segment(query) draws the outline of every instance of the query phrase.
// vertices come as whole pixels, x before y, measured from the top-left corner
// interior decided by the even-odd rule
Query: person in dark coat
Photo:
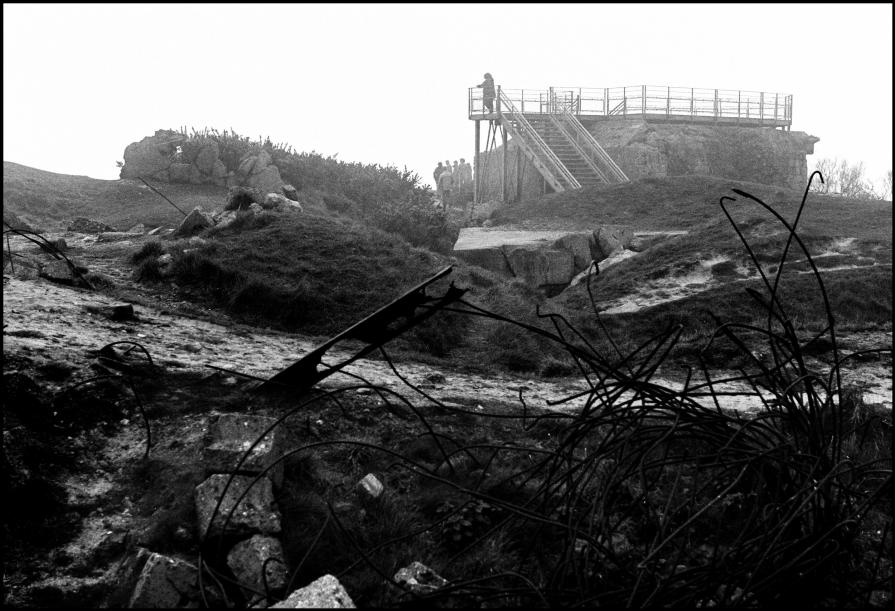
[[[445,169],[442,163],[443,162],[438,162],[438,164],[435,170],[434,171],[433,175],[435,182],[437,188],[438,185],[438,181],[441,174],[444,170]]]
[[[484,81],[477,86],[483,88],[483,105],[488,113],[493,113],[494,109],[495,87],[493,79],[490,73],[484,73]]]

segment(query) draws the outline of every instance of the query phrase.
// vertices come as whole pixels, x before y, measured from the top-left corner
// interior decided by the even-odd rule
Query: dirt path
[[[121,303],[101,293],[58,285],[42,279],[27,280],[4,277],[4,354],[21,354],[67,361],[74,366],[88,366],[101,346],[118,341],[132,341],[143,345],[157,363],[168,368],[213,371],[209,366],[240,372],[266,379],[308,353],[316,344],[315,340],[296,334],[262,330],[235,323],[222,324],[171,314],[149,306],[135,306],[136,321],[114,322],[88,309]],[[545,381],[507,375],[478,376],[412,362],[401,362],[396,368],[408,381],[444,401],[473,405],[497,402],[518,405],[520,388],[528,405],[539,406],[586,390],[580,377]],[[412,393],[384,361],[363,359],[348,366],[344,371],[360,376],[373,383]],[[867,372],[868,397],[891,406],[891,375],[881,365]],[[755,409],[761,404],[757,397],[727,397],[724,405],[733,409]],[[324,363],[334,364],[353,354],[351,343],[330,350]],[[357,384],[356,378],[336,373],[322,382],[321,387],[333,387]],[[725,384],[720,388],[726,391],[748,391],[743,384]],[[681,387],[670,380],[654,379],[656,383],[675,389]],[[583,400],[567,402],[562,409],[573,409],[581,405]]]

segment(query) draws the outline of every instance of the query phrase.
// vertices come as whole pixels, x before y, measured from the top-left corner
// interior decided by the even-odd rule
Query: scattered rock
[[[257,203],[253,203],[248,207],[248,211],[253,213],[255,214],[259,214],[263,212],[263,208],[258,204]]]
[[[262,172],[251,175],[246,183],[247,186],[259,189],[262,193],[279,192],[282,188],[283,182],[276,165],[268,165]]]
[[[108,231],[115,231],[115,228],[101,222],[88,219],[84,217],[77,217],[68,225],[68,231],[83,233],[100,233]]]
[[[284,184],[282,188],[283,194],[289,199],[296,202],[299,202],[299,198],[298,191],[293,185],[289,184]]]
[[[110,306],[93,306],[89,305],[84,307],[88,311],[106,317],[114,321],[122,321],[133,320],[135,316],[134,310],[132,304],[121,304]]]
[[[420,562],[414,561],[412,564],[399,570],[394,576],[394,581],[409,591],[415,594],[422,595],[429,594],[434,591],[448,585],[448,581]]]
[[[214,223],[210,215],[202,211],[200,207],[195,207],[184,219],[174,233],[175,236],[188,236],[214,225]]]
[[[235,545],[227,555],[227,563],[237,580],[246,587],[244,591],[247,598],[252,598],[253,594],[252,590],[263,592],[269,591],[280,591],[286,587],[288,581],[289,573],[282,545],[278,539],[268,536],[256,535]],[[262,566],[264,571],[262,576]]]
[[[146,227],[144,223],[140,223],[129,228],[126,233],[133,234],[142,234],[146,233]]]
[[[155,553],[151,553],[143,566],[128,605],[131,608],[187,608],[195,606],[200,600],[198,584],[198,569],[193,565],[184,561]]]
[[[368,500],[374,500],[379,498],[382,494],[384,490],[384,486],[374,474],[369,473],[357,483],[357,491],[362,497]]]
[[[285,600],[270,607],[271,608],[355,608],[355,604],[337,578],[331,575],[324,575],[310,584],[294,592]]]
[[[64,252],[69,248],[65,239],[60,237],[54,240],[51,240],[50,243],[58,252]]]
[[[265,476],[253,484],[254,476],[214,474],[196,488],[195,499],[200,537],[209,529],[208,536],[213,537],[222,533],[225,520],[235,505],[236,509],[227,524],[226,532],[237,535],[274,534],[281,532],[281,517],[274,500],[271,480]],[[236,501],[247,489],[249,491],[236,506]],[[215,507],[223,495],[223,500],[217,512],[214,512]],[[230,484],[224,496],[223,492],[229,480]]]

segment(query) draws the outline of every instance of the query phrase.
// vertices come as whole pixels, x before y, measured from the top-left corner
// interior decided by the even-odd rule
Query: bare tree
[[[824,178],[823,184],[818,181],[812,184],[813,189],[822,193],[834,194],[857,199],[883,199],[884,195],[876,192],[871,182],[866,179],[863,161],[852,164],[845,160],[822,158],[815,163],[815,169],[820,171]],[[891,185],[888,191],[891,192]]]

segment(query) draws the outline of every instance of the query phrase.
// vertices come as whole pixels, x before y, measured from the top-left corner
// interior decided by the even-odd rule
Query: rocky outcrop
[[[83,233],[98,233],[115,231],[115,228],[99,221],[92,220],[82,217],[77,217],[68,225],[68,231]]]
[[[120,178],[149,178],[165,182],[191,184],[212,184],[220,186],[242,186],[257,189],[262,193],[283,193],[284,182],[268,151],[259,148],[247,153],[232,167],[228,167],[221,155],[220,145],[212,138],[192,138],[182,133],[170,130],[158,130],[153,136],[149,136],[138,142],[132,143],[125,149],[123,165],[120,174]]]
[[[120,173],[120,178],[152,178],[167,182],[169,181],[169,169],[174,162],[177,149],[187,138],[185,135],[171,130],[159,130],[152,136],[147,136],[140,141],[128,145],[124,152],[124,164]]]

